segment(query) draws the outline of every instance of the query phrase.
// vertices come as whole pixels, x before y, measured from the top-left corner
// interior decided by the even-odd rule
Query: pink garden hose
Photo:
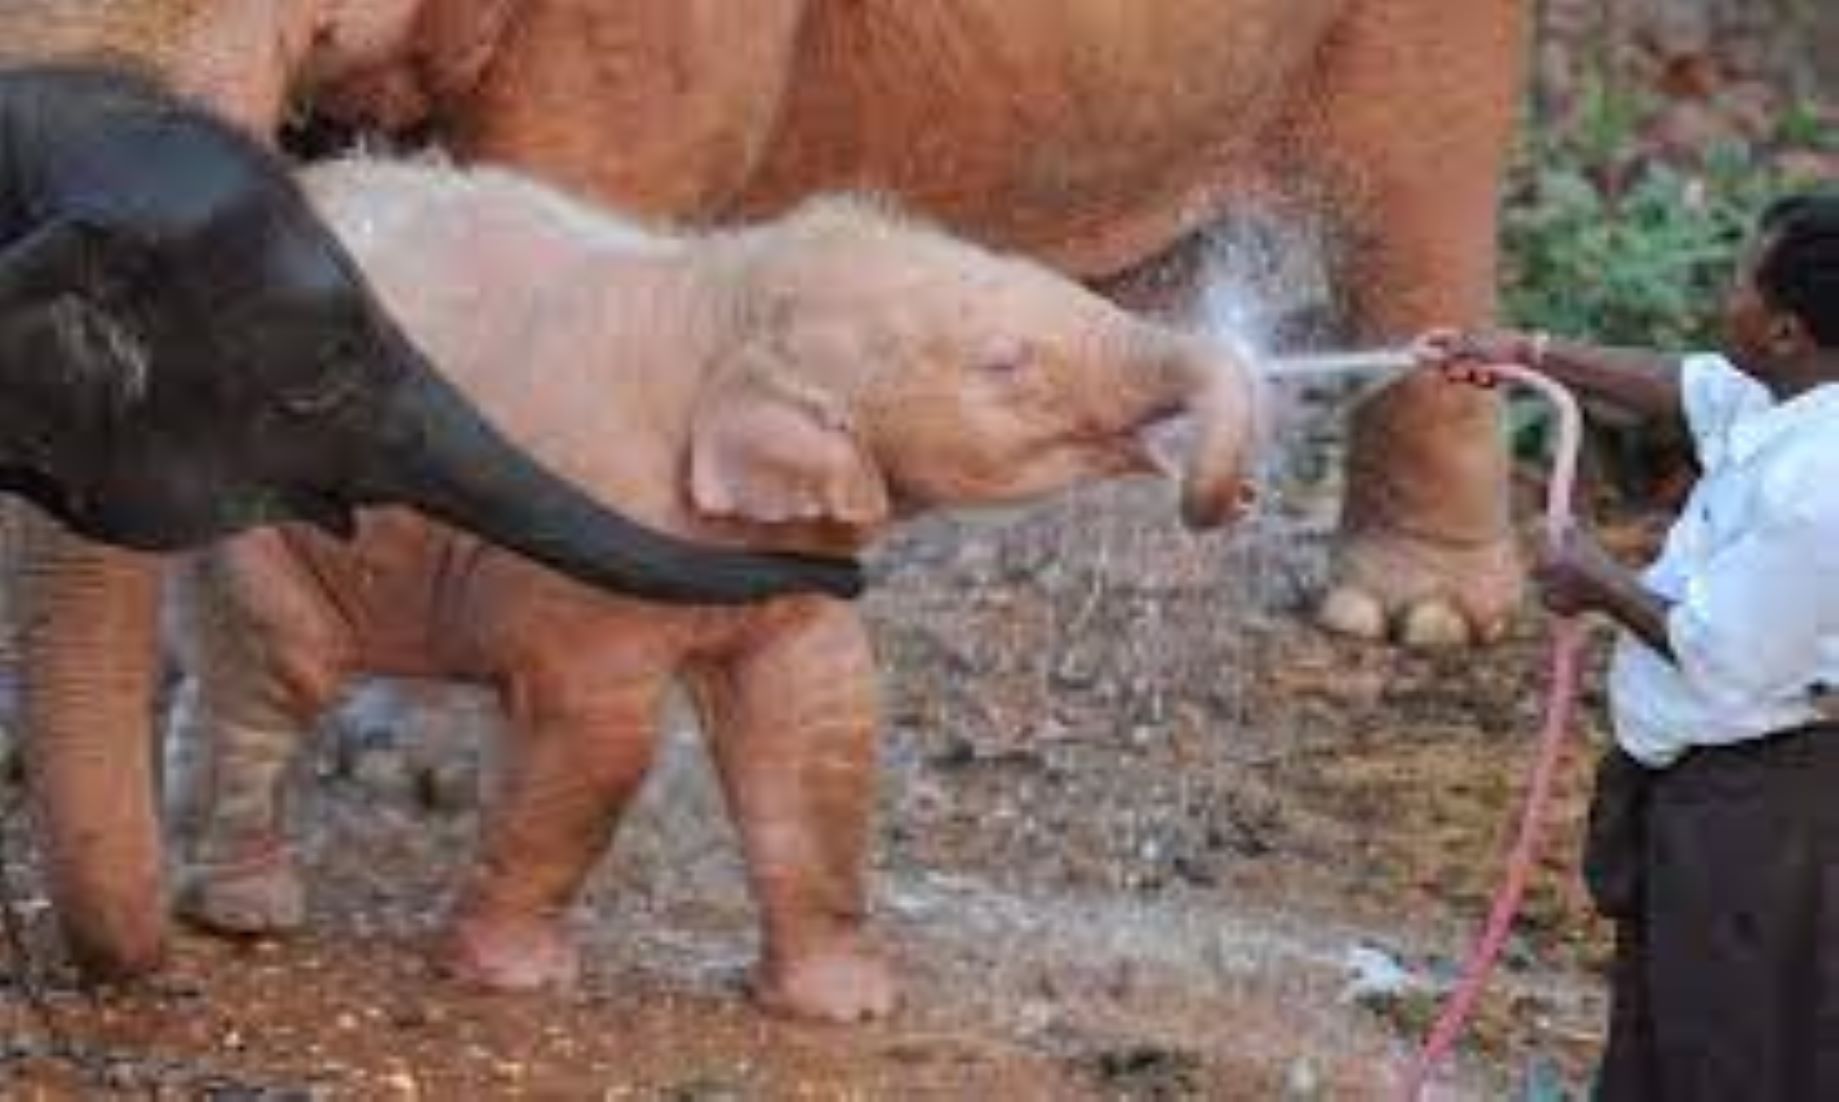
[[[1460,978],[1402,1086],[1400,1098],[1418,1100],[1433,1074],[1451,1051],[1472,1014],[1500,954],[1521,903],[1534,866],[1550,800],[1553,781],[1567,732],[1573,725],[1577,695],[1579,659],[1584,638],[1583,621],[1570,615],[1557,620],[1552,633],[1550,669],[1542,732],[1514,846],[1485,923]],[[1558,432],[1546,501],[1545,536],[1554,553],[1561,548],[1573,523],[1574,490],[1582,429],[1581,415],[1575,399],[1564,387],[1536,371],[1514,365],[1494,365],[1487,370],[1503,379],[1532,388],[1553,405],[1558,417]]]

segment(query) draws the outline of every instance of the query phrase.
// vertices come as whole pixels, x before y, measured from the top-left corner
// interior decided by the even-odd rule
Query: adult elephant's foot
[[[456,920],[439,953],[439,965],[446,974],[462,982],[494,990],[521,991],[573,988],[580,976],[579,952],[560,919],[552,918],[515,918],[471,916]]]
[[[1523,593],[1523,567],[1516,543],[1508,534],[1485,542],[1447,543],[1401,533],[1370,530],[1348,538],[1337,554],[1335,581],[1318,606],[1317,621],[1336,633],[1371,640],[1393,639],[1411,648],[1454,647],[1492,642],[1502,635]]]
[[[177,910],[187,921],[210,932],[238,936],[273,935],[295,931],[305,924],[305,887],[287,850],[275,847],[249,860],[194,865],[185,872],[178,895]]]
[[[1509,511],[1507,451],[1503,444],[1498,401],[1487,392],[1418,374],[1398,382],[1361,407],[1353,421],[1348,460],[1347,492],[1332,583],[1318,609],[1318,621],[1330,630],[1365,639],[1393,639],[1410,647],[1450,647],[1489,642],[1500,637],[1521,597],[1524,576]]]
[[[760,1006],[770,1012],[796,1018],[837,1023],[850,1023],[883,1018],[893,1012],[897,1001],[897,986],[889,963],[857,933],[828,938],[821,946],[798,953],[781,953],[761,964],[753,981],[753,996]]]

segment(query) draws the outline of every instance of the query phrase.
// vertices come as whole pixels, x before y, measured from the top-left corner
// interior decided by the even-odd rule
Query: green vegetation
[[[1764,206],[1785,192],[1817,182],[1782,168],[1786,151],[1839,152],[1839,128],[1803,106],[1784,109],[1766,144],[1726,138],[1691,156],[1664,156],[1643,139],[1662,104],[1596,79],[1585,87],[1574,109],[1560,117],[1533,120],[1525,129],[1503,212],[1503,317],[1506,324],[1610,343],[1685,350],[1715,345],[1725,288],[1738,255]],[[1644,487],[1677,461],[1678,442],[1665,432],[1617,430],[1615,418],[1606,418],[1591,437],[1591,463],[1624,491],[1645,497]],[[1508,403],[1507,430],[1515,455],[1535,462],[1545,457],[1553,426],[1544,402],[1518,394]]]
[[[1529,125],[1511,185],[1504,216],[1504,311],[1509,324],[1579,335],[1603,342],[1679,348],[1699,347],[1714,339],[1721,296],[1736,255],[1761,209],[1782,192],[1805,184],[1777,166],[1780,148],[1827,149],[1839,144],[1839,133],[1806,110],[1785,112],[1770,147],[1725,139],[1690,160],[1666,159],[1645,152],[1640,136],[1656,105],[1599,84],[1586,91],[1573,118]]]

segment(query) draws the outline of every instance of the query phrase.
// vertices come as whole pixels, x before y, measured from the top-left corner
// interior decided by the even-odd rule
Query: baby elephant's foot
[[[178,911],[185,919],[202,928],[215,933],[242,936],[269,935],[291,932],[305,925],[305,888],[289,856],[279,848],[259,857],[235,862],[197,864],[186,872],[178,896]]]
[[[464,982],[495,990],[516,991],[572,988],[578,980],[580,968],[579,953],[559,919],[487,919],[474,917],[456,921],[441,952],[439,963],[446,973]]]
[[[763,962],[754,980],[753,998],[767,1011],[792,1017],[839,1023],[859,1022],[885,1017],[894,1010],[897,1000],[897,987],[891,967],[879,953],[865,944],[859,935],[846,935],[815,950]]]

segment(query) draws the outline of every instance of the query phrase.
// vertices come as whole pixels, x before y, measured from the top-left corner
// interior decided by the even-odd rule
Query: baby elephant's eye
[[[1025,342],[1012,338],[1002,338],[991,342],[981,350],[976,361],[978,369],[986,374],[998,377],[1008,377],[1016,375],[1026,370],[1033,358],[1032,352]]]

